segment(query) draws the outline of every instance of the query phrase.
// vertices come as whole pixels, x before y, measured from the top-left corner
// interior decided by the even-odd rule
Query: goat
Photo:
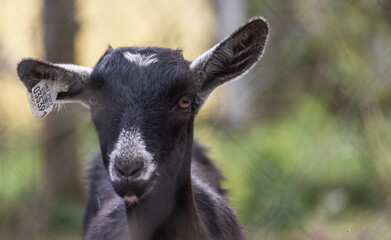
[[[192,62],[184,60],[181,51],[157,47],[130,47],[108,48],[94,68],[90,68],[66,64],[56,64],[30,58],[22,59],[17,68],[19,77],[29,91],[42,80],[54,81],[54,89],[58,94],[54,102],[60,104],[71,101],[80,102],[90,109],[91,117],[98,135],[101,151],[93,160],[89,173],[90,185],[84,221],[83,239],[89,240],[114,239],[168,239],[172,240],[187,239],[193,240],[206,239],[245,239],[245,234],[235,214],[227,202],[219,183],[221,176],[220,172],[205,154],[203,148],[193,141],[194,117],[215,88],[245,73],[258,62],[263,54],[268,35],[268,24],[260,17],[255,17],[239,28],[227,38],[219,43]]]

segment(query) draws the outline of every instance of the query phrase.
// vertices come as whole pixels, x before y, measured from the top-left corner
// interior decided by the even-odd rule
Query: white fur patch
[[[126,196],[124,197],[125,201],[129,202],[130,203],[134,203],[138,202],[138,197],[134,195],[132,196]]]
[[[192,174],[191,177],[192,183],[197,186],[201,189],[205,191],[212,200],[217,203],[221,203],[222,199],[223,200],[221,196],[214,191],[209,185],[201,180],[194,174]]]
[[[68,92],[70,86],[64,82],[60,81],[55,81],[54,87],[55,89],[58,93],[63,92]]]
[[[81,66],[72,64],[54,64],[60,67],[64,68],[70,71],[77,73],[81,75],[90,75],[91,71],[92,73],[92,68],[88,67]]]
[[[155,54],[147,55],[143,55],[136,53],[124,52],[123,55],[127,60],[131,62],[136,64],[141,67],[146,67],[149,65],[158,61]]]
[[[120,179],[115,172],[114,167],[114,161],[113,163],[110,159],[109,163],[109,167],[108,165],[109,170],[109,174],[111,181],[115,182],[116,181],[120,181]]]
[[[116,144],[113,151],[109,154],[109,174],[112,181],[118,181],[119,179],[117,175],[114,171],[114,167],[115,159],[118,157],[131,160],[132,159],[139,159],[143,160],[144,166],[141,174],[136,179],[143,180],[148,180],[154,172],[156,170],[156,166],[153,161],[153,155],[149,152],[146,149],[145,143],[138,129],[133,129],[129,130],[122,129]]]
[[[91,73],[92,69],[93,68],[87,67],[71,64],[54,64],[57,65],[71,71],[79,73],[83,73],[88,72],[86,73]]]
[[[189,65],[190,70],[194,70],[196,67],[205,62],[210,58],[215,50],[221,43],[219,43],[207,51],[203,53],[203,54],[193,61],[191,62],[190,67]]]
[[[53,64],[59,67],[63,68],[69,71],[74,72],[83,77],[87,77],[91,74],[92,70],[92,68],[88,67],[80,66],[72,64]],[[63,92],[68,92],[70,87],[70,85],[61,80],[61,76],[60,78],[55,80],[54,88],[58,93]],[[72,100],[61,99],[63,100],[56,100],[55,102],[57,106],[58,111],[60,110],[63,104],[69,103],[78,102],[84,106],[89,109],[89,105],[86,103],[79,100],[75,100],[71,99]]]
[[[79,75],[83,76],[87,76],[91,74],[92,70],[92,68],[88,67],[80,66],[72,64],[53,64],[57,66],[65,69],[78,74]],[[55,84],[55,88],[58,93],[63,92],[68,92],[68,91],[70,87],[68,84],[62,81],[61,82],[61,77],[58,79],[56,79]]]

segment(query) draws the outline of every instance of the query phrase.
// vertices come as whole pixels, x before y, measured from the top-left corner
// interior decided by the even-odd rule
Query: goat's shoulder
[[[225,193],[225,190],[222,188],[220,183],[224,178],[219,169],[215,165],[212,160],[206,155],[207,149],[201,145],[195,140],[193,145],[192,160],[192,175],[196,176],[203,181],[207,183],[211,187],[218,193],[222,195]]]
[[[238,240],[245,239],[245,236],[242,228],[234,212],[230,207],[227,200],[205,181],[195,174],[193,174],[191,180],[192,178],[192,185],[195,202],[198,210],[198,213],[207,228],[208,234],[213,239],[221,240],[234,239]]]

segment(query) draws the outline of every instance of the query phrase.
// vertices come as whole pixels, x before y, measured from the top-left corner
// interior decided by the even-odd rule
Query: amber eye
[[[98,103],[97,99],[94,97],[90,97],[89,100],[90,105],[92,106],[96,106]]]
[[[178,107],[183,110],[185,110],[189,108],[191,103],[191,99],[188,97],[183,97],[179,100],[178,105]]]

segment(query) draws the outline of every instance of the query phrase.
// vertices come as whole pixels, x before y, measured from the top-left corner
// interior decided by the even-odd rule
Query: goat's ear
[[[87,81],[93,68],[84,67],[70,64],[56,64],[40,60],[29,58],[21,60],[17,67],[17,71],[20,79],[24,84],[28,91],[31,92],[31,89],[42,80],[54,81],[54,87],[58,94],[56,101],[60,103],[63,102],[76,101],[84,103],[89,102],[84,100],[81,94],[87,85]]]
[[[207,98],[212,91],[217,87],[239,76],[244,74],[256,64],[260,59],[264,51],[268,35],[268,23],[261,17],[251,18],[251,20],[239,28],[227,38],[219,43],[199,57],[190,64],[190,69],[194,72],[197,83],[200,87],[199,95],[203,99]]]

